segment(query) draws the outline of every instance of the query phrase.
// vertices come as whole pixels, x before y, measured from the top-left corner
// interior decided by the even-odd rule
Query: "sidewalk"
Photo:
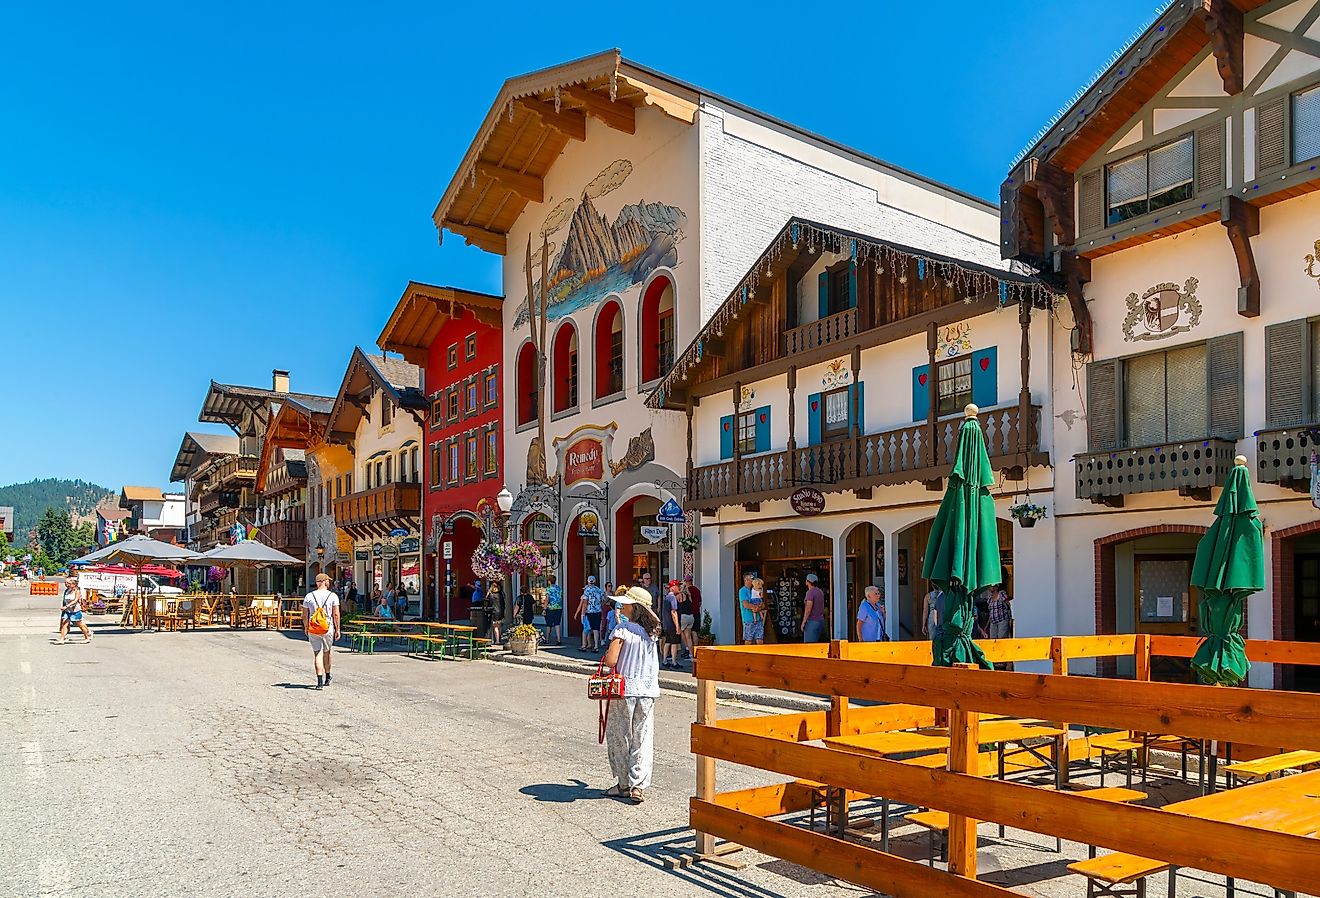
[[[516,656],[503,647],[495,650],[488,656],[495,661],[547,669],[579,675],[585,678],[594,673],[600,661],[600,654],[580,651],[576,644],[557,647],[539,646],[536,654],[528,656]],[[747,686],[729,686],[721,685],[716,688],[719,699],[797,711],[813,711],[829,709],[829,701],[813,695]],[[682,670],[659,669],[659,677],[661,689],[692,694],[696,694],[696,681],[691,674],[691,662],[685,662]]]

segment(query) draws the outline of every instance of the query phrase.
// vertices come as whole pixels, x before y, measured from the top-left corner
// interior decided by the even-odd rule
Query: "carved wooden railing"
[[[334,513],[337,524],[342,527],[351,527],[385,523],[397,518],[415,518],[420,515],[421,501],[421,489],[418,483],[394,483],[344,496],[334,501]]]
[[[1170,490],[1176,490],[1185,495],[1199,494],[1206,499],[1211,488],[1222,484],[1233,466],[1235,451],[1234,441],[1219,439],[1204,439],[1175,442],[1160,445],[1077,454],[1074,459],[1076,475],[1076,497],[1109,504],[1120,502],[1123,495]]]
[[[301,553],[306,547],[306,522],[302,520],[281,520],[264,525],[259,529],[264,542],[283,551],[293,553]]]
[[[258,457],[246,456],[236,456],[226,460],[218,466],[215,475],[216,482],[223,482],[234,477],[248,477],[255,478],[259,462]]]
[[[755,455],[693,468],[690,496],[698,508],[782,499],[799,486],[812,485],[825,492],[839,492],[911,481],[935,479],[945,475],[952,462],[961,415],[936,422],[936,442],[931,446],[929,422],[920,422],[884,431],[787,450]],[[1025,428],[1019,405],[984,410],[978,415],[992,463],[996,468],[1033,463],[1038,460],[1040,407],[1031,406]]]
[[[1308,493],[1311,474],[1311,454],[1320,449],[1314,436],[1320,428],[1314,425],[1263,430],[1256,434],[1257,452],[1257,479],[1261,482],[1275,483]]]
[[[789,356],[848,338],[855,335],[858,329],[856,308],[852,308],[786,331],[784,337],[784,355]]]

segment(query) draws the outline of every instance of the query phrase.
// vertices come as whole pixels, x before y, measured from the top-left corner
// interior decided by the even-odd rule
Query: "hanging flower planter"
[[[1046,516],[1046,509],[1042,506],[1027,500],[1009,507],[1009,514],[1024,528],[1033,528],[1038,520]]]
[[[695,535],[685,535],[679,537],[678,541],[680,549],[684,552],[690,554],[696,551],[700,544],[700,538]]]
[[[472,555],[472,571],[478,577],[484,579],[501,579],[506,575],[516,573],[528,575],[538,575],[548,568],[548,561],[542,553],[539,545],[529,540],[510,543],[496,543],[482,542]]]

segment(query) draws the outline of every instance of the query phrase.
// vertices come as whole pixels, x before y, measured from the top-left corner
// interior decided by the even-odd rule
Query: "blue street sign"
[[[686,519],[681,505],[674,499],[670,498],[661,507],[656,517],[657,523],[673,524],[678,523],[684,523]]]

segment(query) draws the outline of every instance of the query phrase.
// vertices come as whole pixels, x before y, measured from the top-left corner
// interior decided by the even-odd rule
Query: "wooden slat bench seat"
[[[375,631],[363,629],[349,632],[348,636],[351,650],[370,654],[374,653],[375,644],[377,639],[400,639],[400,634],[396,632]]]
[[[1068,871],[1084,876],[1087,880],[1087,898],[1145,898],[1147,877],[1168,871],[1168,897],[1173,898],[1176,894],[1176,867],[1166,862],[1123,853],[1113,853],[1069,864]]]
[[[1223,769],[1231,787],[1250,780],[1264,780],[1291,769],[1299,769],[1320,763],[1320,751],[1299,750],[1287,752],[1249,761],[1232,764]]]
[[[1104,786],[1106,774],[1112,759],[1123,758],[1125,762],[1126,786],[1130,788],[1133,782],[1133,770],[1136,760],[1143,748],[1141,741],[1133,738],[1132,734],[1126,731],[1118,731],[1089,737],[1087,742],[1090,753],[1099,755],[1100,785]],[[1147,778],[1145,765],[1142,764],[1142,782],[1145,783]]]
[[[420,648],[429,658],[437,653],[443,658],[447,656],[450,640],[444,636],[433,636],[417,634],[407,634],[408,654],[418,654]]]

